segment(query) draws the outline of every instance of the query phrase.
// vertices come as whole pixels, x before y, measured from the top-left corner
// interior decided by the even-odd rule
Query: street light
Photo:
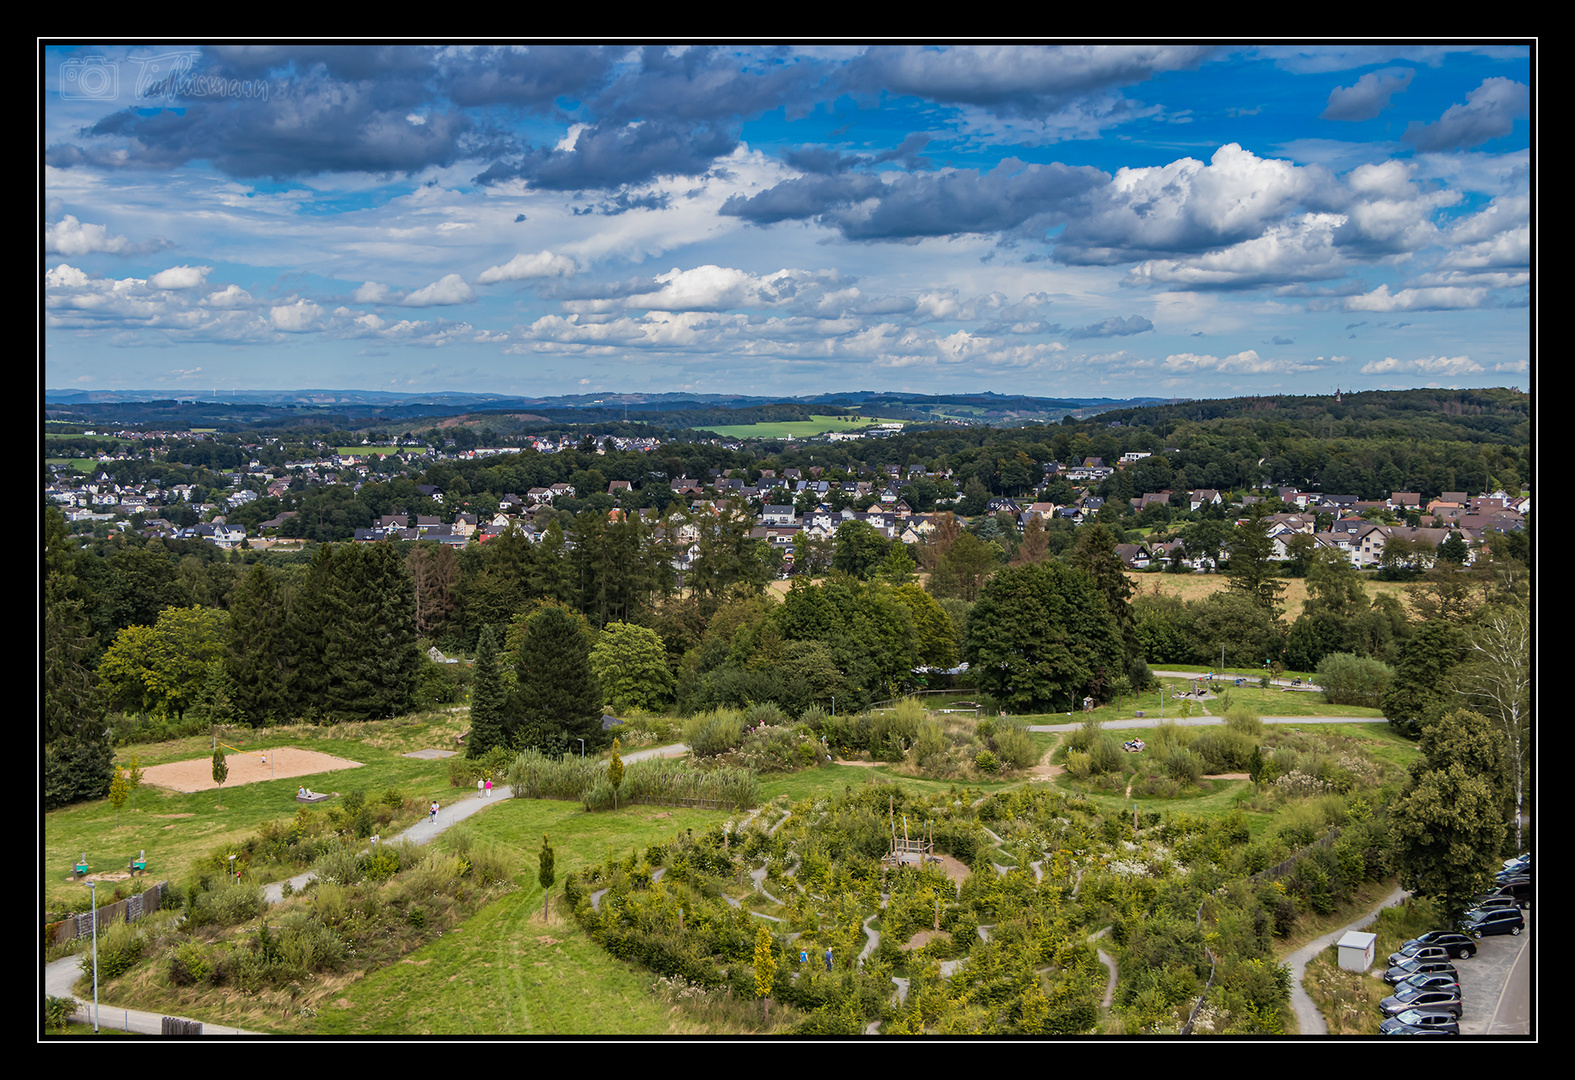
[[[584,758],[585,738],[578,738],[581,748],[581,757]]]
[[[94,1029],[96,1035],[99,1031],[98,972],[96,945],[97,927],[96,904],[96,882],[89,882],[92,914],[92,953],[93,975],[94,1005]]]

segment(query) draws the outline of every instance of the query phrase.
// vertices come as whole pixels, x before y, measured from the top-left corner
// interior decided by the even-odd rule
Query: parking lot
[[[1531,1035],[1529,943],[1533,933],[1533,914],[1529,909],[1524,912],[1526,928],[1522,935],[1497,935],[1480,938],[1478,953],[1474,957],[1455,961],[1465,1010],[1460,1022],[1461,1035]]]

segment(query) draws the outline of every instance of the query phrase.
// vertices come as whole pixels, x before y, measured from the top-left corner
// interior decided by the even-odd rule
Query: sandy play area
[[[230,752],[225,756],[229,772],[224,787],[277,779],[291,778],[333,771],[360,767],[361,763],[318,752],[290,747],[276,747],[260,753],[244,752]],[[185,793],[214,789],[219,786],[212,780],[212,761],[210,757],[146,767],[143,774],[144,783]]]

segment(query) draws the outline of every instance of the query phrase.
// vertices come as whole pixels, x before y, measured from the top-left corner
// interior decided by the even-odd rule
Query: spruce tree
[[[237,585],[231,604],[227,664],[235,708],[246,722],[255,725],[286,721],[290,715],[287,616],[273,571],[259,564],[252,567]]]
[[[482,629],[477,655],[471,702],[471,728],[467,746],[467,758],[480,758],[495,747],[505,745],[506,698],[500,669],[495,635],[491,626]]]
[[[557,754],[577,745],[583,737],[586,751],[598,749],[602,740],[602,695],[590,665],[590,645],[575,615],[560,606],[546,603],[527,619],[517,656],[517,724],[510,738],[517,747]]]

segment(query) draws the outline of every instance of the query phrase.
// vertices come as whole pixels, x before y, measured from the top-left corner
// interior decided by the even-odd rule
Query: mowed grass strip
[[[703,831],[734,816],[723,812],[635,806],[612,812],[586,813],[578,802],[509,798],[464,822],[477,843],[500,845],[513,865],[519,890],[483,909],[459,929],[358,981],[297,1030],[319,1034],[516,1034],[559,1035],[672,1033],[667,1005],[649,993],[655,975],[606,954],[563,909],[562,883],[571,872],[672,839],[683,830]],[[543,919],[543,891],[536,879],[543,834],[552,839],[557,877],[549,918]]]

